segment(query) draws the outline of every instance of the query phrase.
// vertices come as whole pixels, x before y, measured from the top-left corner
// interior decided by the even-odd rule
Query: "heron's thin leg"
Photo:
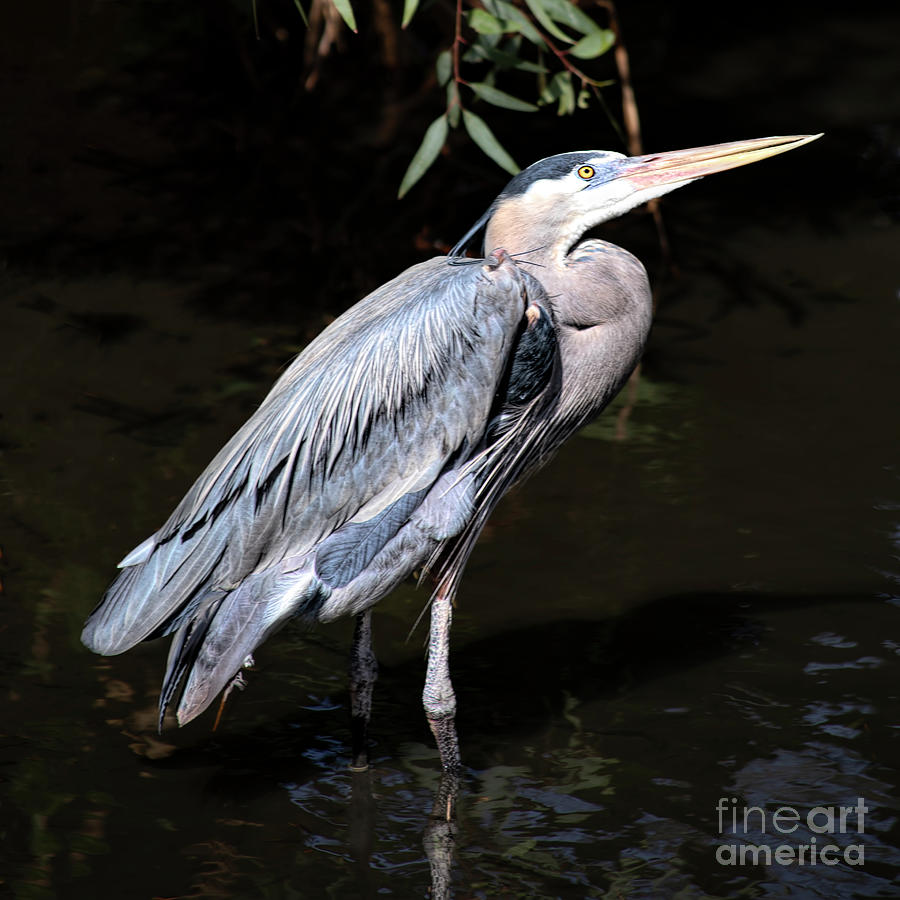
[[[436,740],[442,764],[445,770],[452,771],[459,769],[461,764],[458,742],[454,721],[456,706],[455,696],[449,674],[449,641],[452,618],[452,598],[440,589],[432,601],[427,670],[423,696],[423,702],[429,724]]]
[[[357,614],[350,659],[351,736],[352,744],[352,760],[350,766],[351,771],[365,771],[368,767],[368,730],[374,686],[378,675],[378,663],[373,649],[371,619],[371,609]]]

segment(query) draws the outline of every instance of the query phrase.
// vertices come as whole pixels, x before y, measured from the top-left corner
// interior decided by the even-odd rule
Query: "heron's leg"
[[[365,771],[368,767],[368,730],[374,686],[378,675],[378,663],[373,649],[371,619],[371,609],[357,614],[350,659],[351,736],[352,744],[352,760],[350,766],[351,771]]]
[[[439,589],[432,602],[426,678],[423,694],[423,702],[428,721],[437,744],[442,764],[445,770],[456,771],[461,765],[458,742],[454,721],[456,706],[455,696],[449,674],[449,642],[452,617],[452,598]]]

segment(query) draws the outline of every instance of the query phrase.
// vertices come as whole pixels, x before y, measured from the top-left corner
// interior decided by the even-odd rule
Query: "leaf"
[[[532,43],[538,46],[543,46],[544,42],[540,34],[526,15],[519,9],[505,0],[484,0],[485,6],[497,17],[503,20],[509,30],[514,30],[520,33]]]
[[[484,82],[467,84],[480,99],[497,106],[517,111],[526,111],[530,112],[537,111],[538,107],[532,103],[519,99]]]
[[[452,72],[452,58],[449,50],[446,50],[438,55],[435,65],[436,74],[440,85],[442,86],[449,82]]]
[[[516,69],[523,71],[540,74],[545,73],[549,71],[546,67],[538,63],[530,62],[526,60],[520,60],[515,66]]]
[[[421,144],[411,161],[401,183],[398,193],[398,198],[402,198],[432,165],[444,145],[448,132],[448,123],[445,115],[441,115],[427,129]]]
[[[470,27],[480,34],[493,35],[503,34],[507,29],[503,22],[484,10],[479,8],[474,8],[469,12],[467,20]]]
[[[305,25],[308,29],[309,24],[307,15],[302,6],[299,0],[294,0],[294,4],[298,11]]]
[[[582,59],[593,59],[608,51],[615,42],[615,33],[607,29],[597,29],[577,42],[569,51],[572,55]]]
[[[455,129],[459,124],[461,104],[459,98],[458,86],[454,80],[447,83],[447,110],[446,114],[450,126]]]
[[[516,69],[536,73],[544,73],[548,71],[543,65],[520,59],[516,54],[489,47],[483,46],[479,43],[473,43],[469,51],[474,57],[493,62],[501,69]]]
[[[584,35],[590,34],[598,29],[597,23],[590,17],[568,0],[541,0],[547,13],[554,21],[570,27]]]
[[[526,4],[532,13],[545,30],[555,37],[567,43],[573,43],[575,42],[556,26],[545,6],[550,0],[526,0]]]
[[[574,111],[576,103],[571,73],[567,71],[556,72],[541,94],[540,101],[544,105],[559,100],[558,115],[568,114]]]
[[[355,33],[358,31],[354,13],[351,5],[350,0],[332,0],[335,7],[348,27]]]
[[[576,106],[576,101],[574,89],[570,72],[558,73],[563,76],[560,80],[560,84],[559,103],[557,113],[559,116],[574,113]]]
[[[404,7],[401,24],[401,28],[406,28],[416,11],[419,4],[419,0],[404,0]]]
[[[499,142],[483,119],[463,108],[462,113],[464,126],[472,139],[482,151],[502,168],[515,176],[520,170],[516,163]]]

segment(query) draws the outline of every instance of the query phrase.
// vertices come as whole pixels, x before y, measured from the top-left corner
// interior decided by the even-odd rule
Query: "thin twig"
[[[622,38],[616,7],[613,0],[595,0],[596,4],[607,11],[609,28],[615,36],[614,57],[620,81],[622,98],[623,116],[626,133],[626,144],[629,155],[636,156],[643,153],[639,113],[631,80],[629,54]]]
[[[631,76],[629,55],[622,36],[615,3],[611,0],[595,0],[596,4],[607,11],[609,28],[615,34],[614,57],[620,80],[623,115],[626,134],[626,145],[629,155],[638,156],[643,154],[640,118]],[[664,264],[668,269],[672,263],[671,250],[658,199],[653,199],[646,204],[654,220]],[[654,296],[654,313],[657,304]]]
[[[463,0],[456,0],[455,23],[455,31],[452,51],[453,67],[453,74],[454,80],[457,85],[465,83],[460,75],[460,55],[459,51],[460,45],[465,42],[462,36],[462,16]]]

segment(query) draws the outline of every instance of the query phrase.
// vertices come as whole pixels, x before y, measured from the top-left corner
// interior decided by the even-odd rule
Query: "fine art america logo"
[[[791,806],[781,806],[771,812],[760,806],[739,806],[737,798],[722,797],[717,804],[719,834],[726,840],[716,848],[715,856],[718,863],[725,866],[754,865],[810,866],[815,865],[833,866],[841,863],[852,866],[864,866],[865,846],[861,843],[849,843],[865,832],[865,816],[870,810],[859,797],[855,806],[816,806],[804,813]]]

